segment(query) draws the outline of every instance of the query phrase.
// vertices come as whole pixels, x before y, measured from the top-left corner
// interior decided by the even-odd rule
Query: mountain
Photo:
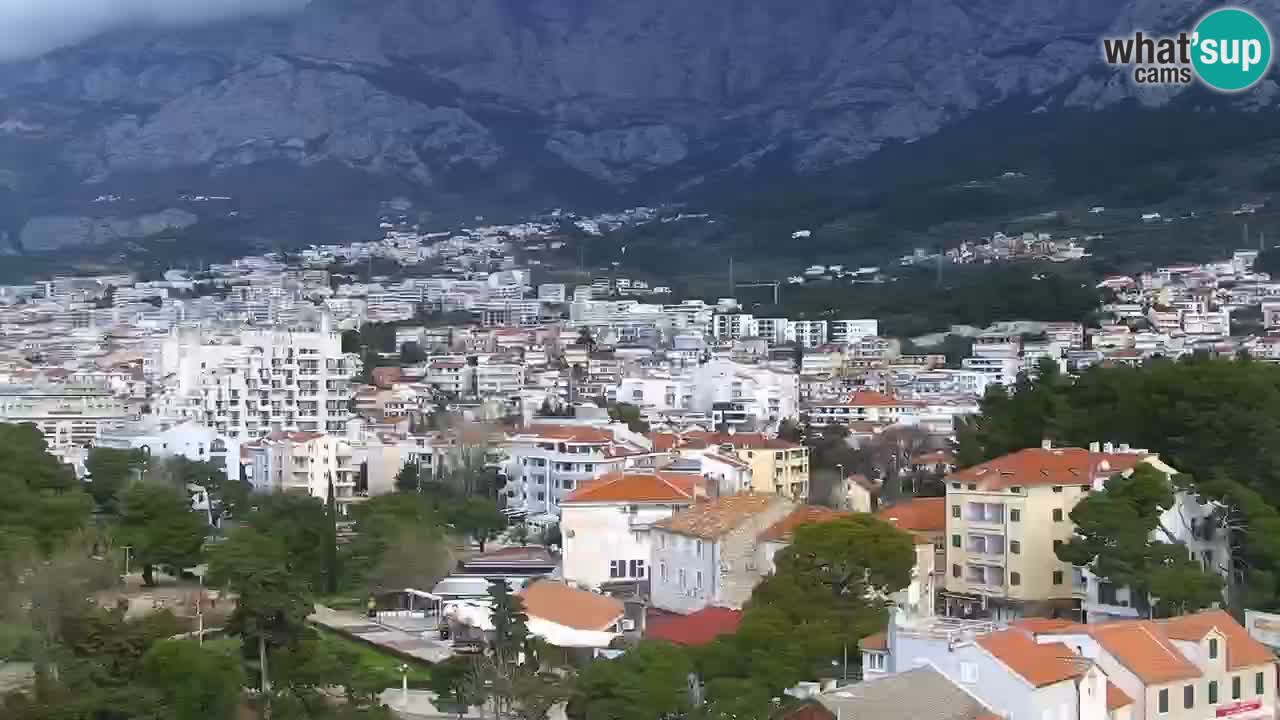
[[[189,30],[117,34],[25,62],[0,65],[0,229],[18,246],[33,217],[113,217],[123,226],[158,212],[193,211],[176,199],[183,192],[234,196],[238,213],[314,224],[318,232],[346,229],[335,217],[371,214],[378,201],[401,194],[442,215],[670,197],[719,179],[767,171],[809,176],[935,133],[975,113],[1013,101],[1025,102],[1023,112],[1105,108],[1131,99],[1152,107],[1169,101],[1169,93],[1136,94],[1125,77],[1100,66],[1099,37],[1135,28],[1183,28],[1208,6],[1199,3],[1135,0],[705,0],[313,0],[305,10],[275,21],[254,20]],[[1240,102],[1269,106],[1278,89],[1269,79]],[[1251,4],[1265,17],[1279,17],[1280,0]],[[93,200],[116,195],[109,208]]]

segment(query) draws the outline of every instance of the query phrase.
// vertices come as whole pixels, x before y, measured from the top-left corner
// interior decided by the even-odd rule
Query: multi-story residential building
[[[985,610],[997,618],[1061,614],[1081,618],[1117,614],[1115,599],[1127,599],[1127,594],[1109,594],[1095,599],[1099,589],[1085,571],[1057,559],[1056,546],[1070,541],[1075,532],[1069,513],[1088,492],[1102,489],[1110,475],[1131,473],[1139,464],[1149,464],[1170,476],[1174,471],[1147,451],[1122,447],[1055,448],[1047,444],[1043,447],[1023,450],[956,472],[946,477],[947,495],[948,574],[946,583],[948,615]],[[1181,493],[1168,515],[1168,527],[1206,523],[1212,509]],[[1215,542],[1196,538],[1175,537],[1176,542],[1186,542],[1191,552],[1208,552],[1206,562],[1221,562],[1226,558],[1220,532]]]
[[[239,480],[241,464],[240,443],[236,438],[218,433],[212,428],[189,421],[168,426],[149,424],[132,425],[116,429],[104,429],[95,441],[93,446],[124,450],[142,450],[148,457],[182,457],[192,461],[210,463],[222,469],[230,480]]]
[[[475,385],[480,397],[505,397],[518,394],[525,384],[525,369],[523,363],[512,361],[500,361],[496,357],[481,360],[474,369],[476,376]]]
[[[751,489],[755,493],[779,495],[801,503],[809,497],[809,447],[759,433],[724,433],[690,432],[678,435],[658,433],[651,436],[655,450],[683,452],[682,448],[714,448],[718,454],[737,458],[751,466]]]
[[[198,330],[176,330],[162,345],[160,365],[167,385],[156,407],[163,418],[192,419],[214,428],[220,433],[240,438],[264,437],[272,432],[342,432],[349,417],[348,402],[351,395],[350,377],[357,371],[357,358],[342,353],[339,333],[327,331],[327,323],[321,332],[251,330],[232,335],[207,335]]]
[[[715,315],[712,330],[714,337],[719,340],[731,340],[754,336],[756,327],[753,316],[745,313],[727,313]]]
[[[450,394],[456,397],[460,397],[467,393],[471,386],[472,375],[469,370],[465,356],[449,356],[440,356],[429,358],[426,365],[426,371],[422,382],[431,386],[444,393]]]
[[[505,487],[507,508],[523,510],[527,515],[560,515],[560,503],[585,482],[625,466],[628,458],[646,453],[642,438],[629,438],[632,442],[624,440],[627,435],[624,429],[584,425],[534,425],[512,435],[508,441],[507,483]]]
[[[630,403],[659,413],[674,410],[685,410],[711,414],[717,403],[739,403],[749,424],[757,429],[776,426],[781,420],[798,417],[799,387],[797,376],[761,365],[741,364],[726,360],[714,360],[708,363],[689,366],[678,372],[662,371],[641,371],[621,379],[613,393],[618,401]]]
[[[999,384],[997,385],[1012,386],[1016,381],[1021,368],[1021,360],[1017,357],[1009,357],[1001,356],[985,357],[968,357],[961,360],[962,370],[976,372],[986,376],[988,385]]]
[[[649,564],[651,557],[650,528],[657,522],[664,520],[689,507],[704,494],[701,477],[695,474],[633,469],[612,472],[582,484],[561,501],[561,528],[563,540],[563,576],[567,581],[590,587],[628,583],[646,583],[649,579]]]
[[[805,347],[816,347],[828,343],[828,321],[818,320],[816,321],[789,321],[787,328],[788,341],[797,343]]]
[[[762,548],[769,541],[760,539],[770,527],[787,516],[795,507],[789,501],[772,495],[742,494],[699,503],[651,526],[651,604],[659,610],[687,614],[712,606],[740,609],[764,574],[760,564]]]
[[[280,492],[306,495],[326,501],[331,482],[339,515],[348,515],[351,504],[364,499],[355,492],[359,470],[353,461],[352,447],[344,438],[321,433],[275,432],[257,441],[244,444],[242,450],[248,480],[258,492]]]
[[[753,336],[763,339],[771,345],[779,345],[787,343],[789,322],[786,318],[756,318]]]
[[[54,384],[38,385],[0,385],[0,422],[34,424],[41,432],[50,448],[56,451],[76,446],[86,447],[92,445],[106,430],[123,427],[139,419],[142,405],[142,400],[117,397],[105,389]]]
[[[919,402],[895,397],[872,391],[859,391],[853,393],[845,400],[837,402],[814,402],[808,408],[807,413],[810,424],[817,426],[844,425],[855,422],[868,422],[882,424],[899,424],[913,425],[918,423],[921,406]]]
[[[879,322],[874,319],[846,319],[831,321],[829,327],[829,341],[838,344],[853,344],[866,337],[873,337],[879,335]]]

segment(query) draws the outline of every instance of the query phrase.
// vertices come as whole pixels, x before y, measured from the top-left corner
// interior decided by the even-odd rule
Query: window
[[[1189,684],[1184,686],[1184,708],[1189,709],[1194,707],[1195,701],[1195,689],[1194,685]]]
[[[1011,586],[1019,586],[1021,581],[1020,573],[1016,572],[1011,572],[1009,577]]]
[[[644,578],[646,570],[644,560],[630,560],[630,576],[634,578]]]
[[[1169,711],[1169,693],[1168,689],[1160,689],[1158,696],[1158,712],[1161,714],[1167,714]]]
[[[959,490],[961,489],[961,484],[959,483],[952,483],[952,489]]]
[[[961,568],[959,564],[953,564],[952,569],[952,574],[955,579],[961,577]]]
[[[682,589],[686,587],[686,582],[687,576],[685,568],[681,568],[678,572],[678,577],[679,587]]]
[[[885,655],[878,653],[867,653],[868,669],[875,670],[884,670],[886,666],[886,659]]]
[[[1020,518],[1021,512],[1019,509],[1011,509],[1009,516],[1010,522],[1020,522]]]
[[[975,491],[977,490],[977,486],[975,483],[971,483],[967,485],[968,489],[968,490]]]
[[[970,662],[961,661],[960,666],[960,678],[962,683],[976,683],[978,680],[978,673],[977,666]]]
[[[660,562],[660,579],[664,582],[668,579],[667,566],[665,562]]]
[[[695,588],[701,591],[702,585],[702,581],[703,575],[701,571],[697,571],[696,576]]]
[[[1242,680],[1241,676],[1235,676],[1231,678],[1232,686],[1232,700],[1238,700],[1241,698],[1242,690]]]
[[[1054,522],[1061,522],[1063,519],[1063,510],[1059,508],[1052,510],[1052,518]]]
[[[610,578],[621,578],[625,576],[625,562],[620,560],[610,561]]]
[[[1217,681],[1209,681],[1207,688],[1207,702],[1212,705],[1218,703],[1218,685]]]
[[[1216,659],[1218,656],[1218,640],[1215,638],[1211,638],[1209,641],[1209,645],[1208,650],[1210,659]]]
[[[1016,494],[1021,494],[1023,489],[1019,486],[1013,486],[1009,488],[1011,493]]]
[[[1053,542],[1053,548],[1056,556],[1058,550],[1062,546],[1063,542],[1061,539],[1054,539]]]
[[[696,553],[697,557],[701,558],[703,553],[703,540],[696,540]]]
[[[1062,486],[1053,486],[1052,488],[1052,492],[1056,493],[1060,493],[1064,491]]]
[[[958,535],[952,535],[952,546],[956,548],[961,548],[961,536],[957,534]]]
[[[1064,580],[1064,576],[1063,571],[1054,571],[1052,576],[1054,585],[1062,585]]]
[[[1255,676],[1255,694],[1262,695],[1266,692],[1264,673],[1259,671]]]
[[[961,518],[961,509],[959,505],[953,505],[951,508],[951,514],[953,518]]]
[[[1009,545],[1009,549],[1011,554],[1020,554],[1020,541],[1010,541]]]

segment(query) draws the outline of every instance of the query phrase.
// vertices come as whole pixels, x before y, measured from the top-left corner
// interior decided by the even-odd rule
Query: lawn
[[[396,656],[378,650],[367,644],[328,630],[317,629],[322,643],[334,651],[341,651],[355,655],[362,668],[379,672],[395,679],[398,685],[401,676],[400,665],[405,664],[409,665],[408,680],[410,687],[422,689],[430,688],[431,669],[429,664],[419,661],[406,661]]]

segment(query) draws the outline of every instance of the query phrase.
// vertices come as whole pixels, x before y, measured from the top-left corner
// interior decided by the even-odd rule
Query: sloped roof
[[[890,718],[899,718],[915,720],[977,720],[991,716],[993,711],[932,666],[925,666],[820,694],[817,698],[827,709],[845,720],[884,720]]]
[[[946,524],[946,500],[943,496],[934,498],[917,498],[901,502],[877,512],[876,517],[890,523],[903,530],[919,532],[944,532]]]
[[[579,630],[602,631],[611,627],[624,615],[625,609],[622,602],[614,598],[583,590],[573,588],[563,583],[545,580],[540,580],[525,587],[519,594],[523,601],[527,615]]]
[[[680,473],[625,471],[618,470],[608,473],[596,479],[583,483],[563,500],[561,504],[582,503],[689,503],[694,499],[701,477]]]
[[[758,539],[762,541],[779,542],[790,542],[795,529],[801,525],[827,522],[844,517],[848,517],[849,513],[839,512],[822,506],[808,505],[798,507],[785,517],[772,525],[759,535]]]
[[[736,633],[742,618],[742,611],[710,606],[688,615],[663,614],[649,617],[644,633],[646,638],[660,639],[683,646],[701,646],[709,643],[719,636]]]
[[[593,426],[553,425],[539,425],[526,426],[518,433],[521,435],[573,443],[582,443],[601,444],[613,441],[614,437],[611,431]]]
[[[1136,621],[1091,626],[1091,634],[1101,647],[1137,676],[1146,684],[1159,684],[1180,680],[1200,677],[1201,671],[1184,656],[1161,632],[1159,626],[1149,621]]]
[[[1109,711],[1133,704],[1133,699],[1117,686],[1108,681],[1106,688],[1106,706]]]
[[[1029,634],[1020,630],[1012,629],[987,634],[976,638],[976,643],[1011,670],[1036,688],[1043,687],[1082,675],[1086,667],[1068,647],[1061,643],[1040,644]]]
[[[1274,662],[1275,658],[1270,650],[1249,635],[1248,631],[1226,612],[1221,610],[1208,610],[1198,613],[1156,622],[1171,639],[1199,642],[1213,629],[1224,635],[1227,669],[1231,671]]]
[[[766,511],[773,503],[781,502],[780,498],[772,495],[756,494],[738,494],[696,504],[666,519],[655,523],[654,527],[678,534],[707,539],[715,539],[729,532],[750,517]]]
[[[887,632],[880,632],[864,637],[859,643],[859,648],[863,650],[872,651],[888,651]]]
[[[1155,456],[1149,453],[1110,453],[1094,452],[1081,448],[1028,448],[952,473],[945,479],[949,482],[976,483],[982,490],[1003,489],[1014,486],[1070,485],[1083,486],[1092,485],[1092,476],[1102,473],[1126,471]]]

